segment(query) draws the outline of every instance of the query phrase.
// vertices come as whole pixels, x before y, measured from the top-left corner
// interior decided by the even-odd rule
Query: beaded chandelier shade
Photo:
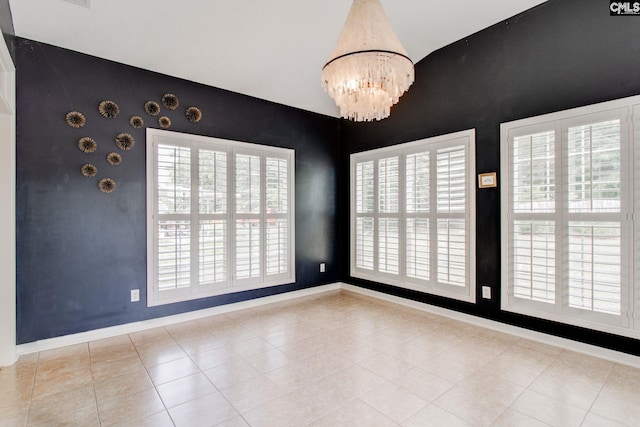
[[[397,103],[400,97],[414,81],[414,69],[413,64],[389,23],[379,0],[354,0],[336,47],[322,70],[322,87],[335,101],[342,117],[355,121],[367,121],[380,120],[389,116],[391,106]]]

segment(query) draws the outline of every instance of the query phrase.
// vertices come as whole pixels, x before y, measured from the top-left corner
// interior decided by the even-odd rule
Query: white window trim
[[[16,347],[16,74],[15,67],[3,36],[0,45],[0,217],[0,366],[9,366],[17,360]]]
[[[353,154],[350,161],[350,273],[352,277],[363,279],[463,301],[475,303],[476,299],[476,224],[475,207],[476,203],[475,190],[475,128],[463,131],[429,138]],[[467,286],[458,288],[452,286],[447,287],[426,281],[420,281],[406,277],[406,263],[405,248],[400,245],[399,274],[395,275],[366,270],[356,267],[356,204],[355,181],[356,163],[373,159],[385,158],[395,154],[403,155],[421,152],[420,148],[430,145],[436,144],[440,146],[460,144],[464,142],[466,149],[466,168],[468,172],[466,186],[467,190],[464,216],[467,221],[466,237],[467,241],[466,265],[468,280]],[[398,217],[401,223],[406,220],[405,195],[400,190],[399,199],[400,213],[391,215]],[[403,164],[401,164],[399,182],[406,181]],[[436,198],[435,184],[433,182],[429,197]],[[376,217],[390,215],[376,212],[369,216]],[[403,232],[404,228],[401,224],[399,233]],[[405,186],[400,183],[401,189]],[[458,214],[449,214],[455,216]]]
[[[567,128],[566,123],[580,121],[588,116],[617,112],[621,115],[621,133],[627,136],[627,147],[621,147],[621,169],[628,178],[627,182],[622,182],[621,211],[621,232],[634,233],[634,224],[636,217],[634,206],[640,205],[640,181],[634,171],[634,161],[640,163],[640,96],[625,98],[508,122],[501,124],[501,245],[501,310],[604,332],[640,339],[640,323],[637,319],[640,308],[640,286],[636,283],[640,281],[640,256],[634,253],[634,242],[639,237],[630,237],[628,241],[622,241],[621,257],[626,260],[628,269],[622,271],[623,280],[629,284],[628,289],[622,289],[621,312],[618,323],[614,324],[608,319],[600,321],[597,315],[591,317],[576,315],[577,309],[569,309],[563,283],[560,253],[562,249],[556,240],[556,298],[558,302],[551,307],[546,308],[540,303],[513,298],[513,289],[509,279],[511,226],[510,211],[510,175],[511,137],[524,128],[546,130],[555,130],[562,140],[557,142],[556,154],[563,150],[564,136]],[[566,166],[564,157],[556,155],[556,175],[561,180],[555,184],[562,187],[560,204],[565,202],[566,194],[564,190],[565,180],[563,170]],[[564,227],[568,220],[563,212],[557,233],[565,233]],[[635,235],[640,237],[640,224],[635,223]]]
[[[296,281],[295,264],[295,150],[262,145],[169,131],[157,129],[147,128],[146,135],[147,230],[147,307],[156,306],[220,295],[292,283]],[[235,162],[233,154],[257,154],[286,159],[288,164],[288,205],[287,214],[273,214],[278,217],[284,216],[288,221],[290,231],[287,237],[289,271],[284,274],[267,276],[264,264],[266,239],[261,238],[261,274],[259,278],[251,279],[235,279],[234,255],[232,248],[227,247],[227,271],[230,276],[227,280],[227,286],[223,288],[208,287],[193,283],[189,288],[179,289],[165,297],[160,296],[156,284],[156,239],[157,191],[155,158],[156,154],[155,144],[164,138],[169,139],[174,145],[209,144],[213,147],[219,148],[228,153],[228,200],[235,198],[235,184],[232,178]],[[261,157],[261,188],[261,213],[257,214],[263,223],[267,216],[265,205],[265,177],[264,157]],[[236,215],[232,210],[236,202],[227,203],[227,220],[229,225],[236,220]],[[231,226],[228,226],[228,241],[231,242]],[[266,230],[261,230],[263,237]]]

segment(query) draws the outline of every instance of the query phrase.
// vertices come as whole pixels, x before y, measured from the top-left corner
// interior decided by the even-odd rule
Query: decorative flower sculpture
[[[162,99],[162,103],[164,107],[170,110],[174,110],[178,107],[179,103],[178,99],[174,94],[168,93],[163,95]]]
[[[130,123],[133,128],[141,128],[144,126],[144,122],[142,118],[139,116],[132,116],[130,120]]]
[[[202,117],[202,113],[199,108],[195,107],[188,107],[185,114],[188,120],[195,123],[200,121]]]
[[[134,137],[127,133],[120,133],[116,136],[115,141],[117,146],[121,149],[126,151],[130,150],[134,147],[135,143]]]
[[[92,153],[96,151],[97,147],[97,143],[93,138],[89,137],[83,137],[78,140],[78,148],[85,153]]]
[[[161,127],[165,129],[170,127],[171,125],[171,121],[168,117],[164,116],[163,116],[159,118],[158,122]]]
[[[83,127],[86,123],[86,119],[84,115],[81,113],[77,111],[73,111],[66,114],[66,121],[68,125],[74,128],[79,128]]]
[[[115,152],[112,152],[108,154],[106,158],[108,162],[112,165],[116,166],[120,164],[122,162],[122,158],[121,155]]]
[[[104,100],[99,105],[99,111],[102,116],[106,118],[115,118],[119,113],[119,109],[118,105],[114,102],[109,100]]]
[[[82,166],[81,171],[84,177],[92,177],[96,175],[97,173],[97,167],[92,164],[86,164]]]
[[[105,193],[112,193],[116,188],[116,184],[114,180],[110,178],[104,178],[99,181],[98,186],[101,191]]]
[[[159,113],[160,109],[159,104],[153,101],[147,101],[144,106],[145,112],[151,116],[155,116]]]

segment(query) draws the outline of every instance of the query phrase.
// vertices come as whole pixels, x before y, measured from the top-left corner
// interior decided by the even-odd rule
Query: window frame
[[[502,177],[500,189],[502,203],[501,248],[501,310],[585,328],[636,338],[640,337],[640,322],[634,320],[640,307],[639,256],[634,253],[633,246],[640,236],[640,228],[636,221],[635,211],[640,204],[640,177],[632,170],[640,158],[640,95],[512,121],[501,123],[501,173]],[[512,222],[519,214],[513,213],[512,172],[511,160],[513,137],[543,130],[553,130],[555,137],[555,176],[556,212],[547,214],[531,214],[531,217],[550,218],[556,223],[555,238],[555,304],[550,304],[514,298],[511,267],[512,247]],[[601,222],[612,221],[620,223],[620,316],[569,307],[569,267],[568,244],[569,221],[581,221],[580,217],[586,221]],[[620,212],[571,212],[569,206],[569,181],[568,132],[570,128],[584,125],[601,123],[611,119],[620,119]]]
[[[476,303],[476,251],[475,230],[476,224],[475,207],[476,203],[475,188],[475,129],[462,131],[352,154],[350,158],[350,276],[468,302]],[[464,218],[466,222],[465,235],[465,270],[466,282],[464,287],[440,283],[432,278],[437,277],[437,264],[433,262],[437,257],[437,253],[430,253],[430,280],[425,280],[407,276],[406,233],[407,218],[429,218],[429,240],[430,248],[437,246],[437,221],[441,218]],[[435,154],[437,150],[463,144],[465,148],[465,213],[439,213],[435,207],[437,203],[437,182],[434,178],[437,173],[437,159]],[[428,214],[408,213],[406,200],[407,192],[406,156],[426,151],[430,151],[429,162],[429,199],[430,208]],[[378,256],[377,240],[378,232],[378,222],[379,218],[398,218],[399,249],[398,274],[383,273],[377,270]],[[398,196],[398,213],[379,213],[377,170],[379,159],[384,159],[398,155],[399,161]],[[357,164],[373,160],[373,199],[374,211],[370,213],[357,213],[356,173]],[[357,267],[357,221],[359,217],[373,217],[373,268],[370,270]]]
[[[146,208],[147,226],[147,303],[148,307],[168,304],[292,283],[296,281],[295,264],[295,151],[290,149],[157,129],[146,128],[146,174],[147,196]],[[182,216],[189,217],[192,234],[189,236],[190,246],[190,286],[186,287],[160,291],[158,284],[157,259],[158,227],[163,216],[175,217]],[[158,214],[157,145],[164,143],[174,146],[190,147],[191,157],[190,164],[191,172],[191,209],[189,214]],[[222,213],[201,213],[199,207],[198,158],[195,153],[198,149],[226,152],[226,211]],[[199,242],[198,237],[199,221],[209,219],[223,219],[226,223],[225,235],[226,269],[226,280],[209,284],[201,284],[199,274]],[[250,214],[236,213],[236,155],[260,156],[260,212]],[[250,218],[260,224],[260,244],[259,277],[238,279],[236,268],[236,220]],[[266,158],[284,159],[287,163],[287,213],[267,213],[266,186]],[[288,223],[286,240],[287,248],[286,259],[288,266],[286,273],[268,275],[266,269],[266,251],[267,221],[281,218],[286,219]]]

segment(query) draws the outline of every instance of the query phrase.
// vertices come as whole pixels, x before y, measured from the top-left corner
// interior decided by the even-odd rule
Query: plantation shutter
[[[629,144],[629,108],[610,108],[589,108],[588,112],[563,112],[502,125],[503,131],[503,162],[508,168],[506,182],[503,189],[503,214],[507,214],[502,236],[509,242],[502,261],[507,270],[503,280],[506,292],[502,307],[509,310],[578,325],[602,325],[604,331],[608,326],[625,327],[630,324],[628,314],[632,289],[633,216],[630,212],[633,180],[630,165],[633,160],[634,147]]]
[[[150,129],[147,131],[148,197],[148,237],[148,305],[155,305],[244,290],[295,282],[294,247],[294,159],[292,150],[235,142]]]
[[[224,282],[228,279],[228,237],[227,205],[228,191],[228,173],[227,156],[225,152],[203,149],[199,149],[198,183],[199,189],[198,198],[199,214],[199,275],[200,285]]]
[[[409,278],[421,280],[430,280],[431,270],[431,240],[430,219],[428,215],[430,211],[430,153],[426,151],[406,155],[406,223],[405,227],[406,237],[406,274]]]
[[[566,127],[567,179],[567,230],[568,306],[572,308],[617,316],[621,315],[621,297],[623,276],[621,199],[622,195],[621,133],[620,118]]]
[[[355,169],[356,224],[355,229],[356,238],[355,251],[356,267],[361,269],[374,270],[374,172],[374,161],[357,162]]]
[[[158,246],[156,272],[159,291],[187,288],[191,285],[191,168],[191,149],[187,147],[164,145],[160,144],[157,149],[157,203],[158,221],[156,229]]]
[[[473,149],[474,131],[463,132],[369,151],[352,155],[352,233],[351,237],[352,257],[351,271],[353,276],[469,301],[475,300],[475,284],[473,258],[473,203],[474,187]]]
[[[261,270],[261,223],[260,219],[261,205],[261,164],[260,157],[256,155],[237,154],[235,158],[236,198],[236,220],[235,224],[236,230],[235,243],[236,241],[235,264],[236,277],[238,280],[259,277]]]
[[[554,304],[556,299],[556,236],[558,220],[556,216],[556,134],[555,130],[545,130],[540,132],[526,133],[513,137],[510,182],[512,197],[511,216],[513,220],[510,250],[512,254],[510,265],[513,287],[513,297],[543,303]]]
[[[266,220],[266,274],[269,276],[288,273],[288,268],[289,250],[288,246],[289,238],[288,233],[289,227],[287,215],[289,208],[288,165],[286,159],[278,158],[266,157],[266,210],[265,214]]]
[[[436,261],[437,269],[437,281],[442,284],[465,287],[467,282],[466,267],[466,220],[465,216],[466,198],[466,165],[465,154],[466,150],[464,144],[438,149],[436,155],[436,168],[437,243],[437,257]]]
[[[378,167],[378,238],[378,270],[383,273],[394,274],[399,274],[399,222],[398,218],[399,210],[399,158],[395,155],[394,157],[379,159],[377,163]]]

